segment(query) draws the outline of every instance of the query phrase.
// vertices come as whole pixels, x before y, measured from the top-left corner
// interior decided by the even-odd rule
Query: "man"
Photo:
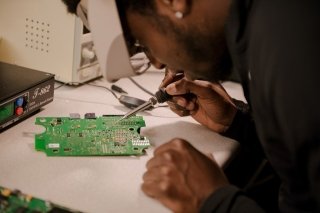
[[[117,0],[125,31],[141,45],[155,66],[160,67],[166,65],[169,70],[183,70],[186,77],[176,81],[170,71],[163,82],[168,93],[174,95],[172,109],[179,114],[182,106],[198,122],[219,133],[235,138],[245,146],[251,146],[259,140],[268,159],[282,181],[279,197],[279,207],[281,212],[320,212],[320,116],[318,95],[320,74],[318,70],[320,39],[320,2],[315,0],[306,1],[252,0],[131,0]],[[143,177],[142,190],[148,195],[156,199],[175,212],[259,212],[263,211],[255,202],[246,197],[235,187],[231,186],[214,160],[193,148],[188,142],[181,139],[174,139],[155,150],[154,156],[147,164],[147,170]],[[240,74],[244,92],[250,107],[249,111],[238,102],[230,98],[219,84],[230,71],[230,67]]]

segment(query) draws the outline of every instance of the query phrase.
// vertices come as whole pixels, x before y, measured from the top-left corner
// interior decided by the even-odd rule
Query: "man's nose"
[[[156,60],[151,60],[152,65],[156,68],[158,69],[162,69],[166,67],[166,65]]]
[[[156,68],[158,69],[162,69],[166,67],[166,65],[162,63],[158,60],[152,55],[149,53],[147,54],[146,54],[149,59],[151,64]]]

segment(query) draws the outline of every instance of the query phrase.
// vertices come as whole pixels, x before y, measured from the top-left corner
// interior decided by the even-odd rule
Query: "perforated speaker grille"
[[[41,51],[39,52],[49,53],[50,49],[50,23],[48,23],[32,18],[26,18],[25,21],[25,47],[35,51]]]

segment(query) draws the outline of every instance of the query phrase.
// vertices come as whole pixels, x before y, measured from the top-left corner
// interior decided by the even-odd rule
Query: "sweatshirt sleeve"
[[[237,141],[241,144],[242,148],[246,150],[250,150],[259,151],[259,153],[264,153],[261,146],[256,130],[255,123],[251,115],[251,113],[248,105],[245,103],[241,101],[234,99],[233,100],[236,106],[237,106],[238,110],[232,123],[228,130],[224,133],[222,135],[233,139]]]
[[[200,210],[201,213],[235,213],[250,212],[261,213],[265,212],[259,205],[249,198],[245,196],[241,190],[234,186],[230,185],[230,186],[223,187],[211,194],[203,204]]]

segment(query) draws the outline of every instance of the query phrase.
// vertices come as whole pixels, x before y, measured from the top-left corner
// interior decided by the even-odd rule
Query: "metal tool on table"
[[[151,97],[148,101],[134,109],[125,114],[118,122],[125,119],[130,117],[141,111],[142,111],[148,108],[153,106],[158,103],[163,103],[170,99],[172,96],[167,93],[164,88],[160,88],[155,94],[155,96]]]

